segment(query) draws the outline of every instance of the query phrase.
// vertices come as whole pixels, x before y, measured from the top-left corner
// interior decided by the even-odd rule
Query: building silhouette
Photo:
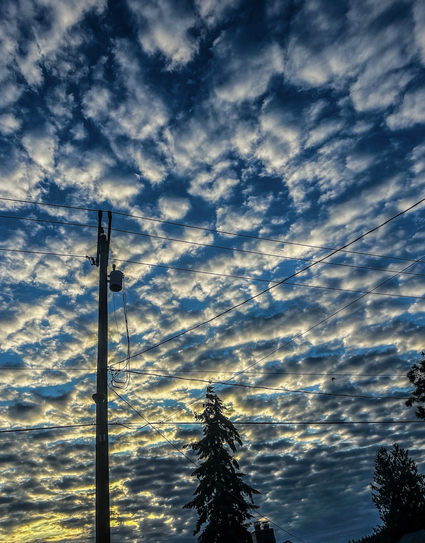
[[[273,528],[270,528],[268,522],[262,523],[258,521],[254,523],[254,530],[251,534],[253,543],[276,543],[276,539],[275,537]]]

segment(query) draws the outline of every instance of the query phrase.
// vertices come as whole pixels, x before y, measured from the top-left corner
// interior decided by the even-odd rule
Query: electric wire
[[[320,321],[308,329],[297,335],[292,337],[291,339],[253,363],[246,368],[240,371],[235,372],[234,376],[226,380],[224,384],[218,385],[218,388],[229,385],[233,379],[243,374],[245,370],[249,370],[256,366],[264,360],[273,354],[277,352],[297,339],[303,336],[323,323],[327,321],[334,316],[340,313],[355,303],[363,298],[369,294],[367,292],[344,306],[325,318]],[[378,288],[395,277],[397,274],[390,278],[389,278],[375,286],[371,291],[372,291]],[[191,402],[185,407],[189,407],[202,399],[202,397],[200,396]],[[406,268],[415,265],[413,264],[409,264]],[[424,257],[422,257],[418,260],[422,260]]]
[[[117,262],[133,264],[168,269],[199,274],[203,274],[224,277],[241,279],[249,281],[271,283],[277,285],[282,284],[296,286],[303,288],[312,288],[333,291],[337,291],[353,293],[360,293],[367,292],[358,290],[307,284],[308,283],[298,283],[287,281],[283,283],[280,281],[256,278],[249,276],[243,276],[198,270],[189,269],[164,265],[141,262],[132,260],[118,259],[114,258],[113,261]],[[66,253],[58,253],[42,251],[2,248],[0,246],[0,251],[16,253],[32,254],[70,258],[88,259],[88,255],[82,255]],[[425,299],[425,296],[417,296],[389,293],[374,292],[373,295],[379,296],[396,297],[412,299]],[[425,274],[409,273],[413,275],[425,276]],[[391,271],[388,269],[379,269],[379,271]]]
[[[188,456],[177,446],[172,442],[159,430],[150,422],[133,406],[123,397],[119,394],[111,387],[110,387],[113,392],[129,407],[145,421],[147,425],[148,425],[176,450],[189,461],[193,465],[198,468],[200,466]],[[280,526],[263,515],[259,516],[255,510],[251,510],[253,514],[265,519],[272,524],[278,528],[292,537],[294,537],[303,543],[307,543],[304,540],[298,537],[294,534],[286,530]],[[240,501],[241,499],[236,496],[222,485],[219,481],[213,479],[213,481],[225,491],[233,497]]]
[[[406,374],[388,374],[354,373],[327,372],[325,373],[313,372],[296,372],[284,371],[280,372],[266,371],[247,371],[243,374],[250,375],[287,375],[310,376],[334,376],[357,377],[381,377],[385,378],[398,377],[407,377]],[[1,366],[0,364],[0,370],[15,371],[49,371],[53,372],[60,371],[66,372],[71,371],[92,373],[96,373],[96,368],[91,369],[79,368],[65,368],[37,367]],[[186,370],[174,370],[174,374],[183,373],[195,373],[218,374],[229,374],[234,375],[235,371],[207,370],[188,369]],[[158,372],[165,372],[169,375],[169,370],[165,369],[155,369],[153,373],[146,370],[131,370],[132,373],[140,373],[144,375],[151,375],[155,376]],[[174,375],[170,374],[171,378]]]
[[[71,428],[95,426],[97,425],[94,423],[89,423],[85,424],[81,424],[63,425],[58,425],[46,427],[33,427],[13,429],[0,430],[0,434],[13,433],[19,433],[33,431],[38,431],[47,430]]]
[[[234,425],[255,426],[279,426],[298,425],[311,426],[354,425],[401,425],[409,423],[410,424],[425,424],[425,421],[416,419],[410,420],[373,420],[343,421],[321,420],[317,421],[313,420],[307,421],[248,421],[235,419],[231,421]],[[149,424],[168,426],[198,426],[204,423],[197,421],[169,421],[149,421]],[[121,426],[132,426],[137,425],[137,423],[129,422],[121,423]],[[137,428],[137,430],[145,429],[148,425],[144,425]]]
[[[303,336],[323,323],[327,321],[369,294],[367,291],[366,293],[357,298],[331,314],[326,317],[314,325],[299,334],[294,336],[282,345],[278,347],[261,358],[255,361],[247,367],[242,370],[235,372],[233,376],[217,387],[220,388],[223,386],[230,386],[232,385],[231,381],[256,366],[269,357],[299,338]],[[201,400],[204,396],[199,396],[185,406],[186,408],[195,404]],[[394,277],[389,278],[375,286],[370,292],[377,289],[385,283],[397,276],[397,273]],[[183,408],[181,408],[174,411],[169,417],[169,418],[173,417],[176,413],[180,412]],[[406,268],[413,266],[416,262],[409,264]],[[421,257],[418,261],[421,260],[425,257]]]
[[[148,221],[176,226],[225,235],[270,242],[274,243],[291,245],[330,251],[335,251],[335,248],[282,240],[232,232],[218,229],[214,229],[159,219],[150,217],[140,216],[114,211],[112,211],[113,214],[124,217],[140,219]],[[33,201],[5,198],[0,198],[0,200],[10,201],[42,206],[50,206],[52,207],[98,212],[97,209]],[[384,255],[373,253],[340,249],[341,252],[394,260],[407,261],[413,260],[402,257],[397,257],[390,255]],[[58,224],[68,224],[76,226],[83,226],[96,228],[96,225],[87,225],[79,223],[72,223],[58,222]],[[116,231],[151,237],[158,237],[152,235],[133,232],[125,230],[114,230]],[[21,217],[2,216],[6,218],[19,218],[23,220],[37,220],[35,219],[28,219]],[[175,241],[187,242],[188,241],[169,238],[159,238]],[[38,219],[39,222],[56,222]],[[280,255],[271,255],[275,257]]]
[[[32,218],[26,217],[16,216],[12,216],[0,214],[0,218],[14,219],[19,220],[35,222],[70,226],[77,226],[91,228],[96,228],[99,226],[89,224],[79,223],[75,223],[64,221],[59,221],[47,219]]]
[[[310,391],[298,389],[290,389],[282,387],[270,387],[262,385],[253,385],[241,383],[231,383],[231,386],[240,387],[250,389],[256,389],[280,392],[286,392],[303,394],[332,396],[343,397],[358,398],[375,400],[376,399],[399,400],[405,400],[409,399],[409,396],[404,397],[397,396],[365,395],[342,393],[336,393],[317,391]],[[210,384],[229,385],[229,383],[225,381],[214,381],[205,379],[181,377],[182,376],[148,373],[136,370],[126,370],[132,373],[142,375],[148,375],[160,378],[164,378],[195,382],[200,382]]]
[[[162,236],[112,228],[112,231],[117,232],[130,234],[149,238],[165,240],[186,244],[205,247],[242,253],[252,254],[299,262],[311,262],[315,264],[321,264],[325,265],[378,271],[393,272],[399,271],[389,268],[381,268],[366,266],[361,266],[352,264],[331,262],[322,262],[322,260],[317,260],[313,258],[291,257],[279,254],[267,253],[259,251],[250,250],[223,246],[173,238]],[[425,274],[409,272],[408,275],[418,275],[423,276]],[[328,255],[327,259],[332,255]]]
[[[131,358],[137,357],[175,339],[176,339],[192,331],[212,322],[251,301],[259,297],[298,275],[329,258],[342,249],[348,247],[386,225],[392,221],[406,213],[425,201],[425,198],[420,200],[408,208],[402,211],[375,227],[362,234],[346,244],[341,248],[336,250],[296,272],[295,272],[281,281],[240,302],[212,317],[164,340],[132,355]],[[395,275],[381,283],[376,287],[372,291],[400,274],[402,272],[397,272]],[[110,365],[113,366],[123,361],[118,361]],[[404,269],[406,269],[412,266],[414,264],[411,264]],[[360,299],[367,294],[365,294],[358,299]]]
[[[240,279],[248,281],[278,284],[280,280],[270,279],[266,279],[243,275],[227,274],[216,272],[207,271],[159,264],[155,264],[132,260],[112,259],[113,261],[117,262],[133,264],[160,268],[192,273],[195,274],[203,274],[213,276]],[[362,293],[366,291],[351,289],[345,289],[337,287],[329,287],[304,283],[290,282],[288,281],[284,284],[295,286],[336,291],[358,293]],[[425,296],[414,296],[389,293],[377,293],[372,294],[379,296],[384,296],[417,299],[425,299]],[[379,268],[380,271],[390,271],[392,270]],[[375,271],[377,270],[374,268],[367,268]]]
[[[126,296],[125,277],[123,274],[122,279],[122,289],[123,305],[123,309],[125,324],[127,344],[127,357],[125,361],[125,366],[111,373],[112,379],[112,385],[117,387],[127,389],[130,384],[131,368],[131,357],[130,338],[128,322],[128,312]],[[126,377],[124,381],[120,380],[122,373]]]
[[[18,428],[6,429],[0,430],[0,434],[17,433],[21,433],[35,431],[47,431],[61,429],[65,429],[85,427],[95,427],[97,423],[86,423],[82,424],[59,425],[49,426],[35,426],[22,428]],[[122,423],[112,422],[107,424],[110,426],[122,426]]]
[[[281,255],[231,247],[210,244],[162,236],[126,230],[111,228],[113,232],[125,233],[149,238],[158,239],[205,247],[236,252],[252,254],[271,257],[298,262],[307,262],[320,263],[324,265],[335,266],[392,273],[398,271],[390,268],[382,268],[366,266],[362,266],[344,263],[327,262],[317,261],[312,258],[292,257]],[[22,217],[4,215],[0,215],[0,218],[4,218],[13,219],[43,223],[48,223],[64,225],[88,227],[89,228],[97,228],[97,225],[93,225],[60,221]],[[423,273],[410,272],[406,275],[412,275],[425,276]],[[410,259],[402,259],[404,260],[413,261]]]

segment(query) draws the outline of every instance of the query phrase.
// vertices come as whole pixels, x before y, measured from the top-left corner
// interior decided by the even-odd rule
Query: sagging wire
[[[130,384],[131,378],[131,354],[130,339],[128,321],[128,313],[125,282],[125,277],[123,276],[122,290],[123,302],[123,309],[125,324],[127,343],[127,356],[125,360],[123,360],[124,366],[116,369],[109,368],[111,377],[111,386],[116,388],[127,389]],[[115,310],[115,297],[114,299],[114,312]]]

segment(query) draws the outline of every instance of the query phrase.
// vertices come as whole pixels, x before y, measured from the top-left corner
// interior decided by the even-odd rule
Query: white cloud
[[[231,10],[235,10],[238,6],[241,0],[195,0],[195,3],[198,10],[200,17],[205,21],[208,26],[213,26],[220,22]]]
[[[343,123],[340,121],[329,120],[321,123],[310,131],[305,147],[309,147],[323,143],[327,139],[333,136],[339,132],[343,126]]]
[[[272,194],[263,194],[258,196],[249,196],[241,206],[230,205],[226,206],[220,206],[217,210],[217,218],[216,227],[220,230],[235,232],[244,231],[253,231],[260,227],[264,221],[268,210],[273,200]]]
[[[0,32],[8,55],[2,59],[4,63],[0,72],[9,73],[11,63],[19,68],[20,73],[31,87],[39,87],[43,82],[42,64],[54,64],[56,58],[65,44],[72,42],[75,37],[70,32],[81,20],[86,13],[91,10],[102,11],[106,4],[105,0],[40,0],[34,1],[28,0],[6,1],[5,17]],[[22,35],[21,27],[25,27],[27,31],[27,37]],[[49,25],[42,24],[46,17],[49,21]],[[16,24],[19,19],[20,25]]]
[[[406,93],[400,106],[395,112],[387,117],[387,125],[393,130],[408,128],[420,123],[425,123],[425,88],[419,88],[417,89]]]
[[[38,130],[27,131],[22,138],[22,142],[31,159],[46,170],[50,171],[54,168],[55,153],[57,146],[57,137],[52,125],[47,125],[43,128]]]
[[[13,133],[19,129],[22,123],[12,114],[4,114],[0,116],[0,130],[4,135],[8,135]]]
[[[224,36],[215,42],[214,47],[216,54],[224,63],[224,73],[220,70],[219,78],[225,82],[217,84],[214,88],[214,93],[220,101],[235,103],[254,99],[265,92],[271,79],[274,75],[283,73],[284,57],[283,49],[277,43],[263,47],[257,51],[246,51],[242,49],[235,49],[231,41]]]
[[[13,82],[9,81],[4,81],[0,86],[0,107],[5,107],[15,103],[18,100],[22,93],[23,88]]]
[[[186,198],[166,196],[161,196],[158,201],[158,206],[161,213],[166,219],[172,219],[174,220],[183,218],[187,213],[191,206],[190,201]]]
[[[183,5],[172,0],[163,0],[138,2],[134,0],[127,0],[131,9],[138,19],[140,27],[139,38],[142,47],[146,53],[153,55],[159,52],[166,57],[169,69],[176,69],[187,64],[194,56],[198,49],[197,40],[190,36],[189,30],[197,26],[197,19],[195,13],[184,9]]]
[[[425,7],[424,3],[420,0],[416,0],[413,7],[413,11],[415,26],[414,25],[415,32],[415,36],[416,42],[420,52],[422,60],[422,64],[425,64]]]

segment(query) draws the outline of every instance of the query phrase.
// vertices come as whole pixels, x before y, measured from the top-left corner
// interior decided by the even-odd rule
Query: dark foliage
[[[381,543],[382,538],[381,533],[376,533],[371,535],[362,537],[362,538],[354,540],[349,540],[349,542],[347,543]]]
[[[223,415],[225,408],[222,401],[214,392],[213,387],[208,386],[206,396],[206,402],[203,406],[205,410],[200,414],[196,415],[196,419],[203,423],[203,439],[188,445],[203,463],[191,474],[198,478],[200,482],[194,494],[195,498],[183,507],[197,509],[198,517],[194,535],[200,532],[202,525],[206,525],[198,537],[199,543],[250,543],[251,539],[247,523],[252,516],[251,511],[257,508],[253,501],[253,495],[260,493],[242,480],[243,474],[240,470],[238,462],[233,456],[236,451],[236,444],[243,445],[238,432],[232,422]]]
[[[374,481],[371,485],[372,491],[372,499],[377,508],[384,525],[376,530],[376,535],[380,536],[382,543],[387,543],[397,542],[403,535],[425,527],[425,479],[423,475],[418,473],[418,469],[414,460],[409,457],[408,450],[401,448],[396,442],[389,453],[384,447],[379,448],[375,457]]]
[[[415,388],[414,392],[413,392],[411,397],[406,401],[406,406],[410,407],[415,404],[422,404],[417,407],[416,414],[417,417],[425,420],[425,407],[424,409],[425,401],[425,357],[423,357],[419,364],[414,364],[411,370],[406,374],[409,380]]]

